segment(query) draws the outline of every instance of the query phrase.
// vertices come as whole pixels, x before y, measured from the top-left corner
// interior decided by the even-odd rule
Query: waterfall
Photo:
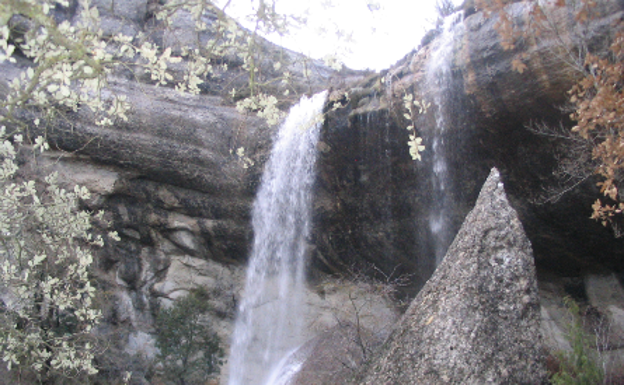
[[[272,371],[277,370],[285,356],[301,345],[302,315],[305,311],[303,297],[305,287],[306,241],[310,230],[312,189],[321,116],[327,93],[323,92],[310,98],[305,97],[292,109],[281,127],[265,169],[261,185],[253,207],[254,242],[246,277],[246,285],[237,314],[229,362],[230,368],[229,385],[250,385],[271,384]]]
[[[430,208],[429,225],[432,236],[436,262],[436,266],[441,262],[454,236],[450,221],[454,205],[453,197],[453,187],[448,165],[449,144],[445,139],[449,123],[448,118],[452,112],[449,101],[452,96],[452,65],[454,46],[458,36],[463,35],[464,27],[462,22],[463,10],[445,18],[442,32],[440,36],[435,42],[431,58],[427,66],[426,72],[428,87],[433,90],[433,102],[435,106],[435,125],[431,147],[433,155],[432,190],[433,202]]]

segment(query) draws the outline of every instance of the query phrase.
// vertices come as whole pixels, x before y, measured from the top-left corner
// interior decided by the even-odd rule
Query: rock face
[[[494,27],[496,21],[471,10],[459,23],[463,24],[451,47],[448,92],[445,96],[448,129],[440,139],[449,150],[447,164],[453,191],[445,200],[452,203],[448,231],[455,234],[475,201],[492,165],[498,167],[522,226],[506,203],[498,183],[489,181],[482,195],[496,211],[479,204],[447,259],[407,314],[400,331],[394,334],[377,366],[371,366],[366,373],[367,383],[408,383],[420,373],[411,369],[415,363],[437,371],[430,382],[451,382],[455,373],[466,383],[480,383],[470,370],[515,382],[532,381],[512,376],[521,373],[541,377],[541,368],[528,359],[521,371],[518,361],[505,362],[501,350],[510,338],[518,338],[513,348],[535,361],[539,351],[527,348],[527,341],[538,341],[534,316],[537,306],[528,242],[515,231],[523,227],[532,243],[537,266],[557,276],[542,281],[557,288],[541,290],[549,301],[542,318],[560,320],[560,297],[578,291],[614,325],[613,345],[621,345],[624,327],[622,299],[600,298],[603,288],[621,287],[624,280],[624,239],[614,240],[609,231],[588,220],[590,204],[597,196],[595,181],[590,179],[556,202],[539,202],[542,191],[557,184],[551,176],[557,168],[557,150],[565,150],[561,143],[526,130],[525,125],[537,120],[570,125],[558,108],[578,75],[569,71],[552,51],[560,36],[545,35],[538,44],[527,42],[511,53],[503,50]],[[109,352],[118,361],[102,364],[102,373],[132,372],[140,380],[154,354],[153,317],[157,311],[198,284],[209,289],[212,311],[208,318],[225,342],[229,337],[252,233],[250,224],[251,206],[275,130],[256,117],[238,114],[233,104],[249,92],[242,58],[227,54],[211,77],[201,85],[201,96],[180,95],[171,88],[152,86],[148,74],[121,70],[112,74],[111,91],[124,95],[133,106],[127,121],[105,129],[92,125],[84,111],[72,113],[48,126],[47,138],[56,148],[70,152],[44,155],[31,173],[57,171],[70,190],[75,182],[88,187],[94,195],[83,207],[93,210],[104,209],[110,224],[100,230],[117,230],[123,240],[102,250],[95,265],[105,318],[100,333],[112,341]],[[292,89],[290,96],[279,101],[283,111],[302,94],[335,86],[332,100],[346,107],[327,113],[321,140],[314,214],[312,270],[349,275],[364,271],[388,281],[410,276],[412,285],[400,288],[412,299],[436,269],[428,219],[433,202],[439,199],[432,188],[436,103],[413,122],[427,147],[421,163],[409,158],[403,95],[412,94],[434,103],[437,87],[426,79],[426,69],[437,43],[425,45],[383,73],[366,75],[346,70],[337,74],[318,62],[258,40],[258,50],[268,53],[258,64],[258,82],[270,83],[276,95]],[[174,53],[184,44],[207,43],[214,33],[215,13],[204,16],[208,29],[197,33],[188,12],[181,12],[167,28],[153,16],[158,0],[97,0],[105,38],[120,31],[135,37],[141,32],[154,44],[173,43]],[[334,326],[337,315],[345,322],[354,322],[352,291],[336,289],[337,295],[326,295],[326,288],[310,295],[320,308],[332,310],[310,320],[316,334]],[[591,45],[604,48],[613,34],[623,28],[624,1],[604,1],[603,16],[589,29]],[[0,97],[6,96],[9,80],[30,63],[20,56],[17,64],[0,62]],[[385,315],[369,328],[377,335],[394,319],[394,308],[374,305],[369,312]],[[53,10],[55,19],[76,22],[77,0]],[[554,322],[546,328],[552,332],[552,350],[565,345],[563,322]],[[273,62],[279,56],[294,82],[282,86]],[[512,58],[521,51],[527,54],[527,69],[522,75],[512,71]],[[560,13],[553,19],[568,38],[576,21]],[[518,25],[527,18],[523,2],[514,2],[512,15]],[[234,151],[241,146],[255,164],[247,169]],[[175,80],[184,77],[184,62],[171,68]],[[586,276],[585,286],[568,283]],[[484,248],[495,240],[502,241],[496,249]],[[487,211],[493,221],[478,222]],[[474,343],[473,337],[488,336],[487,340]],[[235,98],[228,96],[232,87],[238,90]],[[479,354],[488,359],[467,361]],[[26,171],[31,157],[23,156]],[[322,357],[330,348],[315,353]]]
[[[493,169],[482,189],[475,207],[466,219],[442,263],[412,303],[395,330],[382,348],[380,354],[367,364],[362,384],[486,384],[539,384],[545,380],[545,369],[542,362],[541,347],[539,301],[535,271],[530,242],[525,235],[517,215],[508,202],[497,170]]]
[[[446,32],[437,31],[439,37],[410,54],[390,69],[360,82],[348,90],[351,99],[343,101],[347,108],[329,113],[321,140],[328,146],[319,163],[320,176],[316,239],[318,249],[314,261],[315,267],[328,271],[342,270],[345,266],[374,264],[386,273],[416,273],[412,294],[424,284],[434,269],[432,235],[428,220],[437,201],[444,199],[448,217],[448,231],[455,235],[476,200],[481,185],[494,165],[500,170],[511,202],[518,213],[533,247],[538,266],[565,275],[578,275],[592,267],[623,271],[624,239],[614,239],[612,232],[589,219],[592,203],[600,196],[592,177],[572,189],[566,190],[564,181],[555,177],[561,159],[569,153],[569,142],[537,134],[526,128],[533,122],[545,122],[554,126],[573,127],[567,115],[560,108],[578,75],[556,53],[561,36],[578,45],[577,23],[561,10],[552,15],[558,33],[546,32],[536,41],[525,41],[510,52],[503,50],[495,27],[497,17],[487,18],[480,12],[467,13],[449,32],[453,33],[448,64],[448,83],[442,99],[444,108],[435,100],[440,90],[438,82],[429,80],[428,66]],[[604,49],[616,32],[622,30],[623,2],[606,2],[598,8],[602,16],[593,21],[586,37],[594,50]],[[415,126],[426,147],[422,162],[413,162],[407,151],[408,134],[403,98],[407,93],[432,104],[427,112],[416,117]],[[446,149],[447,197],[441,198],[434,190],[434,142]],[[510,11],[516,25],[522,25],[528,18],[526,2],[514,2]],[[516,54],[526,54],[527,69],[521,74],[512,70],[512,62]],[[439,133],[436,116],[443,109],[447,130]],[[557,197],[557,191],[567,193]]]
[[[228,53],[215,67],[216,71],[200,85],[201,95],[180,94],[171,87],[155,86],[148,74],[121,69],[111,73],[108,92],[125,96],[132,107],[128,114],[128,121],[119,121],[107,128],[95,126],[87,111],[70,112],[46,127],[46,139],[57,150],[44,154],[33,166],[31,153],[23,152],[21,173],[28,177],[58,172],[64,188],[71,190],[76,183],[92,191],[92,199],[82,203],[85,209],[106,211],[106,223],[97,223],[100,232],[117,231],[122,239],[98,251],[94,270],[103,313],[100,334],[110,342],[104,358],[99,358],[100,376],[113,379],[125,370],[133,373],[135,383],[145,375],[155,354],[153,320],[159,309],[197,286],[204,286],[210,295],[211,309],[208,319],[227,349],[244,273],[243,269],[252,237],[251,208],[275,130],[254,114],[241,114],[234,106],[237,100],[249,94],[243,59]],[[207,42],[215,32],[216,15],[209,12],[203,17],[208,29],[197,32],[188,11],[180,11],[169,28],[154,17],[154,10],[163,5],[145,0],[93,1],[100,13],[103,36],[107,38],[119,32],[160,45],[172,42],[175,55],[185,43]],[[303,94],[327,88],[335,72],[321,63],[258,38],[257,50],[266,54],[258,64],[257,81],[273,84],[268,92],[282,94],[287,88],[291,93],[279,101],[284,110]],[[9,91],[8,83],[32,62],[19,54],[16,63],[0,62],[0,97],[4,99]],[[79,22],[79,2],[70,0],[67,7],[59,5],[52,12],[57,21]],[[170,68],[175,81],[184,77],[187,65],[184,61]],[[292,83],[287,85],[275,80],[285,70],[292,76]],[[235,153],[241,146],[252,164]],[[274,66],[277,56],[283,65],[279,73]],[[35,117],[24,112],[24,122],[32,121]],[[229,95],[232,88],[237,88],[236,98]]]
[[[330,272],[340,272],[351,269],[371,270],[369,266],[374,266],[394,278],[410,274],[410,287],[405,287],[413,296],[431,274],[435,266],[429,255],[427,239],[429,235],[425,211],[418,211],[430,199],[423,193],[428,182],[421,173],[423,165],[413,164],[408,153],[406,130],[394,123],[387,110],[351,113],[348,108],[327,115],[321,140],[328,146],[318,157],[319,180],[315,208],[315,220],[318,225],[313,231],[314,242],[317,247],[313,262],[315,268]],[[352,94],[350,102],[357,106],[357,101]],[[378,79],[371,79],[373,87],[377,86]]]

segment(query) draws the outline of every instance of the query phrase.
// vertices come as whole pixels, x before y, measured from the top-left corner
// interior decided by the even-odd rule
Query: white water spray
[[[260,188],[254,204],[253,215],[254,242],[246,278],[246,286],[239,308],[233,336],[232,348],[229,360],[230,370],[229,385],[272,385],[271,379],[285,356],[302,343],[302,315],[305,311],[303,297],[305,287],[306,241],[310,231],[312,189],[317,151],[316,146],[321,125],[320,120],[327,93],[323,92],[309,99],[305,97],[292,109],[282,126],[267,163]]]
[[[447,159],[448,149],[444,139],[448,124],[447,118],[451,113],[448,100],[452,91],[452,70],[453,50],[456,39],[463,34],[464,28],[462,21],[463,12],[458,12],[445,18],[442,34],[437,40],[430,60],[427,67],[427,80],[429,84],[429,88],[434,90],[433,100],[436,106],[435,116],[436,124],[432,141],[433,163],[432,181],[434,202],[429,217],[429,225],[433,237],[436,266],[442,261],[451,242],[453,236],[449,221],[453,203],[451,197],[452,193]]]

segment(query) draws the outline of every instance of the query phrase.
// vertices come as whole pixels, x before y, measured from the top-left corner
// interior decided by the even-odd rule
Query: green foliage
[[[285,113],[279,110],[277,106],[278,101],[276,97],[263,94],[259,94],[242,100],[237,103],[237,110],[242,113],[249,111],[257,111],[257,115],[265,119],[269,125],[274,125],[280,122],[285,115]]]
[[[1,356],[8,369],[23,375],[34,375],[41,381],[49,381],[54,378],[77,377],[97,373],[93,363],[95,339],[91,334],[92,328],[98,323],[100,312],[93,307],[95,289],[91,283],[88,270],[93,261],[92,245],[103,245],[103,238],[91,235],[91,213],[77,209],[78,200],[89,199],[89,192],[83,187],[76,186],[73,191],[67,191],[60,187],[55,174],[49,175],[41,186],[32,180],[20,181],[17,175],[19,168],[16,162],[18,147],[23,140],[21,134],[10,137],[3,126],[0,130],[0,156],[3,160],[0,170],[0,257],[0,338]],[[42,151],[48,146],[42,138],[36,138],[34,148]]]
[[[403,98],[404,106],[407,112],[404,113],[404,118],[409,120],[410,124],[406,128],[410,133],[408,143],[410,156],[411,156],[413,160],[422,160],[420,153],[424,151],[425,147],[422,143],[422,138],[416,134],[415,123],[416,116],[420,114],[425,114],[430,106],[424,99],[420,101],[414,99],[414,94],[405,94]]]
[[[11,81],[9,94],[6,99],[0,102],[0,124],[13,124],[25,129],[25,122],[20,120],[18,111],[26,109],[36,111],[43,119],[35,119],[35,125],[39,125],[41,120],[50,119],[66,111],[77,111],[79,107],[92,111],[97,125],[112,125],[115,119],[127,120],[126,113],[130,107],[123,96],[105,96],[108,77],[113,69],[131,60],[151,76],[152,80],[161,85],[167,84],[173,77],[167,72],[167,64],[179,62],[181,58],[171,56],[171,50],[160,51],[148,41],[136,45],[133,38],[119,34],[106,41],[102,39],[103,34],[99,27],[99,11],[86,0],[79,1],[80,21],[76,26],[64,21],[59,24],[49,12],[57,6],[68,6],[67,0],[8,0],[0,5],[0,18],[9,22],[0,29],[0,61],[16,62],[14,53],[18,51],[31,60],[32,64]]]
[[[250,101],[239,106],[239,110],[256,112],[271,124],[276,124],[282,115],[271,97],[263,94],[262,75],[257,64],[264,60],[263,53],[258,47],[257,32],[283,31],[293,19],[276,13],[274,2],[260,1],[256,8],[256,29],[251,33],[241,28],[210,0],[168,0],[155,9],[155,17],[166,30],[181,16],[189,13],[195,22],[196,34],[211,29],[211,39],[203,46],[159,47],[144,36],[127,36],[120,33],[106,38],[100,27],[99,10],[88,0],[79,0],[79,24],[70,24],[67,20],[58,24],[50,12],[57,6],[68,7],[68,0],[6,0],[0,5],[0,54],[0,61],[16,62],[15,54],[19,52],[31,60],[32,65],[12,80],[8,97],[0,102],[0,125],[27,127],[20,118],[19,110],[35,110],[40,118],[35,120],[35,126],[72,110],[87,109],[92,113],[98,125],[112,125],[117,119],[126,120],[130,107],[123,95],[111,94],[107,78],[118,69],[131,70],[149,75],[151,81],[157,85],[168,85],[175,80],[169,69],[170,64],[179,63],[185,71],[183,78],[175,82],[175,88],[182,93],[198,94],[202,83],[210,76],[216,76],[218,69],[227,70],[227,65],[223,63],[224,57],[234,55],[244,62],[243,69],[248,72]],[[218,15],[212,26],[206,25],[204,16],[208,12]],[[276,80],[288,86],[291,74],[285,70],[282,77]],[[275,61],[274,68],[281,69],[281,64]]]
[[[180,385],[202,383],[211,375],[219,372],[224,353],[220,345],[220,339],[202,317],[209,309],[207,292],[200,287],[192,291],[185,297],[176,301],[170,308],[161,310],[158,315],[156,321],[157,334],[156,339],[156,345],[160,351],[157,359],[163,365],[165,378],[172,382]]]
[[[567,338],[570,343],[572,350],[567,352],[560,352],[558,356],[560,363],[560,371],[554,374],[551,378],[552,385],[593,385],[603,383],[604,375],[604,371],[600,363],[595,348],[595,339],[584,330],[581,319],[579,306],[575,301],[566,296],[565,301],[569,314],[571,320],[569,326]]]
[[[0,337],[1,357],[14,379],[36,378],[41,382],[67,383],[69,378],[78,379],[97,373],[93,360],[98,345],[91,329],[98,324],[100,314],[93,302],[95,291],[88,273],[93,260],[93,245],[103,245],[103,238],[91,235],[91,213],[78,209],[78,202],[90,198],[87,189],[77,186],[71,191],[66,191],[53,173],[42,181],[20,177],[20,164],[17,160],[18,152],[43,151],[49,149],[44,137],[32,137],[29,123],[39,126],[66,111],[76,111],[81,104],[92,111],[97,124],[107,125],[117,118],[126,119],[127,104],[124,97],[101,98],[113,59],[97,28],[98,12],[85,1],[80,1],[81,23],[75,27],[66,22],[58,24],[49,12],[57,6],[68,6],[65,0],[8,0],[0,3],[0,61],[16,62],[16,51],[32,61],[21,73],[10,81],[7,97],[0,101],[0,189],[0,301]],[[21,118],[25,109],[35,113],[36,118],[29,122]]]

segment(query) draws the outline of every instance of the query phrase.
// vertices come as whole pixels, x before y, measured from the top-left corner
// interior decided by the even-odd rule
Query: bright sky
[[[437,17],[435,10],[436,0],[284,0],[277,0],[277,11],[281,13],[307,14],[307,22],[304,28],[287,37],[269,36],[270,40],[282,46],[302,53],[314,58],[322,58],[328,55],[336,54],[346,66],[355,69],[366,69],[381,70],[389,67],[419,45],[422,37],[426,31],[432,28]],[[236,18],[249,13],[250,0],[232,1],[226,12]],[[459,4],[462,0],[454,0],[454,4]]]

